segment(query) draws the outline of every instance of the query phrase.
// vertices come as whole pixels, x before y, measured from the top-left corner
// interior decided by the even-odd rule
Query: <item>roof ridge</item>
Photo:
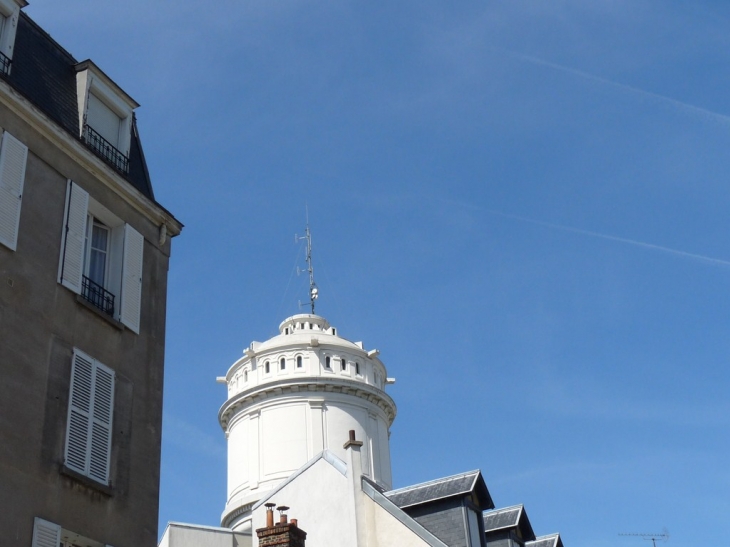
[[[482,472],[478,469],[466,472],[465,472],[420,483],[388,491],[384,494],[388,495],[411,491],[415,489],[424,487],[459,478],[466,478],[470,475],[474,474],[478,476]],[[472,482],[472,489],[474,485]]]
[[[493,509],[484,511],[483,513],[486,517],[487,514],[495,514],[499,512],[505,511],[512,510],[519,508],[523,509],[524,508],[524,504],[516,504],[514,505],[505,507],[497,509]]]

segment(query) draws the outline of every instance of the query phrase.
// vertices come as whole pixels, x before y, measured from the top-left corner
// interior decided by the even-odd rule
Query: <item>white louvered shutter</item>
[[[139,334],[141,308],[144,237],[129,225],[125,225],[123,259],[122,281],[120,315],[120,321],[134,332]]]
[[[61,540],[61,527],[54,523],[35,517],[34,522],[33,536],[32,543],[32,547],[58,547]]]
[[[85,475],[88,473],[88,453],[92,406],[92,396],[94,380],[94,360],[82,352],[75,350],[73,358],[71,380],[65,459],[65,465],[69,468]]]
[[[7,132],[3,133],[0,151],[0,242],[12,250],[16,250],[23,189],[27,159],[28,147]]]
[[[75,183],[69,180],[68,184],[64,228],[62,243],[62,248],[59,267],[59,282],[77,294],[81,294],[84,259],[84,247],[89,194]]]
[[[93,396],[93,407],[91,423],[91,429],[89,463],[89,476],[102,483],[108,484],[109,467],[111,448],[114,389],[114,371],[96,361]]]
[[[115,376],[113,371],[76,348],[73,358],[70,393],[65,464],[69,468],[105,484],[109,484],[109,469],[111,449],[114,397],[114,388]]]

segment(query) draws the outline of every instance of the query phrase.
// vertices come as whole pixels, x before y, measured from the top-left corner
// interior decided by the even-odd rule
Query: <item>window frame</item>
[[[100,69],[90,59],[75,65],[76,75],[77,101],[79,120],[79,137],[83,137],[88,111],[90,93],[120,118],[119,139],[117,149],[129,159],[130,152],[133,111],[140,105],[118,86]]]
[[[12,62],[14,46],[16,36],[18,19],[21,8],[26,6],[27,2],[23,1],[7,0],[0,0],[0,15],[3,19],[2,27],[0,30],[0,52]],[[10,74],[12,63],[10,63],[6,74]]]
[[[68,182],[61,238],[61,248],[57,281],[81,297],[83,293],[82,280],[87,271],[89,249],[86,244],[86,238],[89,233],[89,223],[97,218],[110,229],[110,244],[106,282],[103,288],[115,296],[114,314],[109,316],[139,335],[140,330],[142,305],[142,280],[144,273],[144,237],[132,227],[91,197],[85,189],[69,179]]]

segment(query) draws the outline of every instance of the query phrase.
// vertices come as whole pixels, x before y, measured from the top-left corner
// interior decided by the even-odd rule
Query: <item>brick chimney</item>
[[[285,513],[289,508],[285,506],[280,506],[276,509],[280,511],[280,518],[278,523],[274,524],[274,520],[273,509],[275,504],[267,502],[266,521],[267,526],[256,530],[259,543],[259,547],[305,547],[306,532],[298,528],[296,519],[292,519],[289,523]]]

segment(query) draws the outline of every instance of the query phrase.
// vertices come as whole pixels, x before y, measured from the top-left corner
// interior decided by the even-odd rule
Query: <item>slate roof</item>
[[[79,62],[56,42],[25,13],[21,10],[17,29],[10,75],[1,75],[5,81],[76,139],[80,136],[75,67]],[[154,196],[136,125],[137,120],[133,119],[130,144],[129,173],[124,178],[133,186],[154,202]]]
[[[383,494],[400,508],[404,508],[461,495],[467,495],[473,492],[477,494],[483,509],[494,507],[493,502],[479,470],[469,472],[430,481],[395,490],[388,491]]]
[[[522,538],[526,540],[534,540],[535,536],[523,505],[515,505],[517,506],[506,507],[483,513],[483,517],[485,532],[488,534],[495,531],[513,528],[519,528]]]
[[[524,547],[564,547],[559,533],[536,537],[535,540],[526,542]]]

